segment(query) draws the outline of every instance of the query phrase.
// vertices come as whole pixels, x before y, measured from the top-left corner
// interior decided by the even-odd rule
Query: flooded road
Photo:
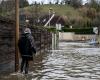
[[[11,74],[7,76],[2,76],[2,78],[0,80],[100,80],[100,48],[93,46],[89,45],[86,43],[82,43],[66,42],[60,42],[59,45],[59,50],[51,50],[46,53],[37,55],[38,56],[34,59],[34,63],[31,65],[29,66],[32,66],[29,71],[29,74],[27,75],[22,74],[18,73],[16,75],[12,74]]]

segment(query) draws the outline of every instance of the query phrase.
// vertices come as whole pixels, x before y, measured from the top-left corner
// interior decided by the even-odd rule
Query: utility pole
[[[16,17],[15,15],[16,26],[15,31],[16,29],[15,34],[15,71],[17,72],[19,69],[19,55],[18,51],[19,53],[18,49],[18,45],[19,33],[19,0],[15,0],[15,11]]]
[[[52,12],[51,14],[52,8],[50,8],[49,11],[49,19],[50,19]],[[49,23],[49,29],[50,27],[50,21]]]

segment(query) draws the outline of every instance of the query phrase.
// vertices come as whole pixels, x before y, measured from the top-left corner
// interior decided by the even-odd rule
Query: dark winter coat
[[[29,57],[31,60],[33,58],[33,54],[36,53],[36,49],[34,47],[34,42],[33,37],[29,34],[25,34],[19,39],[18,44],[19,50],[22,57]]]

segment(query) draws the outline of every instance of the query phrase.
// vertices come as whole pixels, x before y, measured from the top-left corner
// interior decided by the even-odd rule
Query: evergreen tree
[[[82,0],[70,0],[71,7],[72,6],[75,8],[79,8],[82,4]]]
[[[55,4],[59,4],[59,0],[56,0]]]
[[[13,0],[2,0],[0,6],[2,7],[0,7],[3,13],[8,12],[14,9],[15,7],[15,1]]]
[[[29,6],[29,4],[27,0],[19,0],[19,7],[22,8],[28,6]]]
[[[82,0],[62,0],[62,2],[65,2],[63,3],[68,4],[74,7],[75,8],[79,8],[82,4]]]
[[[90,7],[94,8],[98,11],[100,11],[100,2],[97,0],[90,0],[90,4],[89,2]]]

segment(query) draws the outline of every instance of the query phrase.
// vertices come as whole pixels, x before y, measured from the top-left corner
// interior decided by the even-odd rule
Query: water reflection
[[[29,74],[28,75],[24,75],[19,73],[19,74],[14,76],[14,75],[7,76],[9,77],[4,79],[5,80],[100,80],[100,56],[99,52],[100,54],[100,49],[93,46],[89,45],[85,43],[69,43],[61,42],[59,46],[59,50],[49,50],[51,51],[43,54],[41,54],[37,55],[34,60],[34,63],[32,62]],[[2,78],[1,80],[3,80]]]

